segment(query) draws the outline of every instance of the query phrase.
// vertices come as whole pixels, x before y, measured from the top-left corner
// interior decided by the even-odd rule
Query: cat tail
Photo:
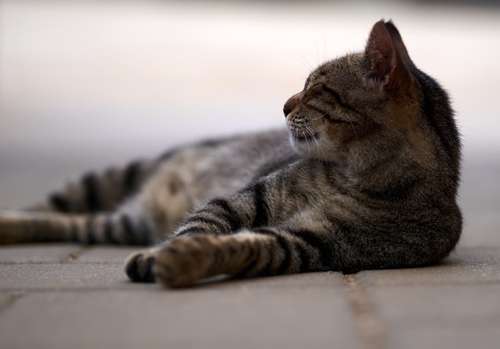
[[[79,180],[69,183],[63,188],[50,194],[43,202],[27,208],[28,211],[58,212],[65,213],[89,213],[115,210],[123,200],[137,192],[141,185],[151,174],[157,167],[159,161],[143,160],[137,160],[122,168],[110,168],[101,172],[89,172],[83,175]]]
[[[33,242],[72,242],[90,244],[116,244],[145,245],[152,244],[154,239],[153,229],[145,219],[136,215],[122,212],[90,214],[66,214],[47,212],[5,211],[0,211],[0,244],[7,244]]]

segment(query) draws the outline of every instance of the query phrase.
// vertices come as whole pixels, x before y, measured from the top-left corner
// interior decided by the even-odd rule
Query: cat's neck
[[[377,193],[377,195],[384,196],[384,193],[391,197],[398,191],[402,196],[405,191],[418,184],[425,181],[426,177],[431,173],[435,162],[426,163],[411,150],[400,149],[400,151],[394,153],[390,156],[370,161],[353,161],[349,164],[344,166],[336,164],[335,167],[348,181],[351,187],[363,192],[372,193]],[[430,194],[435,188],[428,187],[424,190]]]

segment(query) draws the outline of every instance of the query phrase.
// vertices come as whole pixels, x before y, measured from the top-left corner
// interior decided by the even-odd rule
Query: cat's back
[[[447,176],[452,186],[458,187],[460,173],[461,145],[459,132],[454,117],[454,113],[447,93],[440,85],[437,81],[414,66],[410,68],[420,94],[420,105],[422,118],[425,126],[429,131],[429,136],[435,146],[436,152],[438,155],[440,167],[447,172]]]
[[[178,177],[178,182],[189,189],[196,206],[212,198],[230,195],[242,189],[257,179],[280,169],[300,159],[299,155],[295,151],[289,141],[289,136],[286,129],[278,129],[207,140],[167,152],[159,160],[159,165],[153,179],[154,182],[164,182],[167,178],[170,182],[172,176]]]

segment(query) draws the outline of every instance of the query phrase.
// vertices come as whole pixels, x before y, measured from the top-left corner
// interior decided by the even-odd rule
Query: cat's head
[[[286,117],[292,143],[298,152],[305,157],[325,160],[348,166],[363,163],[378,162],[388,157],[394,152],[409,144],[418,151],[429,153],[428,145],[419,131],[419,93],[415,79],[410,70],[414,67],[396,27],[390,22],[379,21],[374,26],[371,32],[364,52],[345,56],[325,63],[310,74],[302,91],[289,99],[284,106],[284,113]]]

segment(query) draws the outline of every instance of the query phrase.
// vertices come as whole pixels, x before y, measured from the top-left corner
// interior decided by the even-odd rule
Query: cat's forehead
[[[350,54],[324,63],[311,73],[307,80],[307,84],[325,83],[332,84],[351,84],[360,78],[359,69],[359,54]]]

